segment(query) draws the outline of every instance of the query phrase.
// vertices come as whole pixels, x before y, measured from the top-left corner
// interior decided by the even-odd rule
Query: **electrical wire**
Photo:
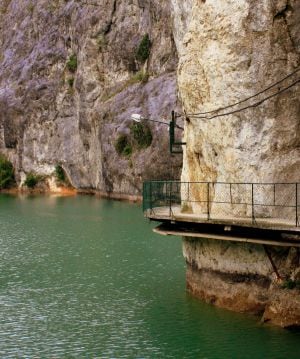
[[[238,109],[234,111],[229,112],[208,117],[207,116],[203,117],[198,117],[198,115],[192,115],[188,116],[189,118],[202,119],[208,119],[208,120],[233,114],[243,111],[250,108],[254,108],[260,105],[266,101],[288,90],[299,83],[300,83],[300,79],[299,79],[290,84],[289,86],[279,90],[279,91],[255,103],[245,107]]]
[[[225,107],[221,107],[217,109],[209,111],[196,113],[190,114],[186,114],[187,117],[202,115],[210,114],[216,112],[227,109],[231,107],[233,107],[243,103],[251,99],[260,95],[278,85],[283,82],[287,79],[291,77],[296,73],[300,71],[300,67],[298,67],[298,68],[289,74],[285,77],[273,84],[257,93],[249,97],[242,100],[226,106]]]

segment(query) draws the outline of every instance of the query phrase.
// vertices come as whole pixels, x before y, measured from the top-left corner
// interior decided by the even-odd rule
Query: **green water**
[[[16,197],[0,195],[1,250],[0,273],[0,358],[252,358],[300,358],[300,333],[287,331],[258,323],[257,318],[228,312],[197,301],[185,292],[185,266],[181,252],[181,242],[179,238],[158,236],[152,233],[150,224],[143,219],[139,205],[102,200],[91,197],[59,198],[51,197]]]

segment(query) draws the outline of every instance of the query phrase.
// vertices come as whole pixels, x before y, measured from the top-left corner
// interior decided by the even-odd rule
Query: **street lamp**
[[[142,115],[138,114],[132,114],[131,116],[131,120],[135,121],[136,122],[141,122],[142,118],[143,119]]]
[[[170,148],[170,152],[173,153],[182,153],[182,151],[174,150],[173,148],[174,144],[175,146],[182,145],[186,145],[186,143],[184,142],[175,142],[175,128],[182,130],[184,130],[185,129],[181,127],[176,124],[176,117],[178,117],[173,110],[172,112],[172,119],[169,123],[157,120],[153,120],[148,118],[144,118],[141,114],[132,114],[131,116],[131,120],[132,120],[139,123],[144,120],[162,124],[167,125],[169,128]]]
[[[146,118],[145,119],[142,115],[138,114],[132,114],[131,116],[131,120],[132,120],[139,123],[143,120],[148,121],[159,123],[169,126],[170,126],[170,124],[162,121],[154,120]]]
[[[143,120],[148,121],[159,123],[166,125],[170,127],[172,121],[170,121],[170,123],[165,122],[156,120],[154,120],[146,118],[139,114],[132,114],[131,116],[131,120],[132,120],[139,123]],[[174,123],[174,127],[175,127],[181,130],[183,130],[185,129],[179,126]]]

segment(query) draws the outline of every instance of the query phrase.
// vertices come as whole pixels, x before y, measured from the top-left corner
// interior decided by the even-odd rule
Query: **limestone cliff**
[[[153,137],[152,145],[146,149],[134,149],[131,157],[117,154],[114,145],[120,135],[129,134],[130,114],[137,112],[153,119],[169,118],[171,110],[178,108],[176,76],[177,54],[173,37],[171,6],[169,2],[141,0],[88,0],[84,1],[68,0],[0,0],[0,151],[5,153],[14,163],[19,181],[24,179],[25,174],[31,171],[49,176],[57,164],[61,164],[75,187],[96,189],[107,192],[118,192],[128,194],[140,194],[142,179],[178,177],[181,164],[181,158],[168,155],[168,130],[166,126],[149,124]],[[149,36],[151,43],[150,56],[142,62],[137,59],[136,52],[145,34]]]
[[[178,80],[181,98],[186,112],[191,114],[210,111],[237,102],[258,92],[286,76],[300,65],[300,2],[296,0],[243,0],[239,1],[223,0],[210,1],[194,0],[192,4],[189,24],[184,37],[181,49],[178,72]],[[190,118],[186,126],[186,138],[187,142],[182,179],[188,181],[276,182],[299,182],[300,168],[300,84],[256,107],[227,116],[215,118],[210,120]],[[299,73],[288,82],[284,83],[264,95],[270,95],[299,77]],[[264,98],[260,96],[242,106],[248,105]],[[237,106],[229,110],[238,110]]]
[[[86,1],[0,0],[0,50],[0,149],[12,159],[21,176],[32,170],[46,174],[52,173],[55,164],[61,163],[75,186],[136,193],[140,190],[140,179],[177,176],[180,160],[166,158],[168,138],[160,126],[152,126],[154,142],[146,151],[136,151],[130,160],[116,154],[113,144],[120,133],[129,133],[128,116],[135,111],[156,119],[167,117],[172,109],[180,109],[177,97],[176,71],[177,69],[179,95],[186,113],[204,112],[227,105],[251,95],[288,74],[300,64],[300,33],[299,29],[300,5],[298,0],[244,0],[240,1],[220,0],[153,1],[145,0],[90,0]],[[299,177],[299,85],[256,108],[212,120],[191,119],[186,124],[185,133],[187,144],[182,175],[183,180],[256,181],[296,181]],[[136,50],[144,34],[149,34],[152,46],[149,59],[143,63],[136,60]],[[78,63],[74,72],[68,69],[67,62],[74,55]]]
[[[189,21],[179,21],[178,35],[183,39],[179,48],[178,83],[181,100],[187,115],[185,130],[186,149],[184,153],[182,181],[243,182],[300,182],[300,83],[254,107],[249,107],[267,96],[271,96],[300,79],[299,72],[273,88],[239,106],[233,106],[222,111],[210,112],[252,96],[295,71],[300,66],[300,0],[195,0],[190,2]],[[191,292],[211,303],[230,309],[264,314],[263,319],[285,327],[300,325],[300,290],[288,290],[281,287],[266,253],[261,245],[237,244],[217,241],[185,238],[183,246],[184,255],[187,263],[187,286]],[[284,250],[276,247],[270,249],[271,257],[283,279],[299,276],[300,264],[299,251],[294,248]],[[189,187],[189,212],[206,212],[207,208],[192,202],[199,200],[200,192],[194,185]],[[211,117],[248,106],[248,109],[224,116]],[[281,193],[281,203],[289,203],[291,194]],[[237,215],[245,216],[248,209],[246,205]],[[211,200],[216,196],[216,185],[212,187]],[[268,216],[264,207],[259,215]],[[225,215],[233,214],[225,208]],[[216,209],[212,206],[210,210],[213,215]],[[292,202],[295,207],[295,191]],[[178,10],[181,4],[175,1]]]
[[[212,304],[228,309],[240,312],[248,312],[262,316],[263,321],[286,327],[300,326],[300,289],[290,289],[286,288],[288,285],[285,279],[292,278],[291,284],[300,279],[300,261],[299,248],[268,247],[266,252],[262,245],[243,243],[233,243],[215,240],[197,240],[186,237],[183,243],[183,251],[187,264],[187,272],[186,277],[188,290],[196,296]],[[276,274],[268,256],[270,255],[276,268]]]

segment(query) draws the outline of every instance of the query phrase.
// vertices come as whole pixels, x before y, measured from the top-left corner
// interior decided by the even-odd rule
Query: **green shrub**
[[[152,142],[152,134],[150,129],[147,125],[140,123],[133,123],[130,127],[131,134],[136,144],[139,149],[146,148],[150,146]]]
[[[151,46],[151,42],[148,34],[146,34],[141,41],[136,51],[136,58],[139,62],[143,63],[149,58]]]
[[[129,157],[132,155],[132,147],[129,143],[128,145],[126,145],[123,151],[123,155]]]
[[[24,184],[29,188],[34,188],[36,186],[40,179],[39,176],[31,172],[27,174]]]
[[[287,279],[287,281],[286,279],[282,285],[283,288],[288,289],[296,289],[294,288],[300,289],[300,282],[298,281],[294,281],[291,279]]]
[[[117,139],[115,143],[115,148],[118,154],[120,155],[122,154],[124,149],[127,145],[128,143],[128,139],[126,135],[120,135]]]
[[[15,182],[14,175],[14,171],[12,163],[4,157],[5,156],[0,155],[0,189],[5,189],[10,187]]]
[[[74,78],[73,77],[68,79],[68,84],[70,88],[72,88],[74,84]]]
[[[147,83],[149,78],[149,74],[148,72],[140,71],[133,75],[127,82],[127,86],[129,85],[133,85],[133,84],[141,82],[142,83]]]
[[[125,156],[130,157],[132,153],[132,147],[127,136],[123,134],[119,136],[115,143],[115,148],[118,154],[121,155]]]
[[[55,168],[55,176],[57,180],[61,182],[65,182],[66,178],[64,170],[60,165],[57,165]]]
[[[67,65],[68,70],[73,73],[75,73],[77,69],[77,58],[76,54],[74,54],[70,56],[69,60],[68,60],[66,65]]]

